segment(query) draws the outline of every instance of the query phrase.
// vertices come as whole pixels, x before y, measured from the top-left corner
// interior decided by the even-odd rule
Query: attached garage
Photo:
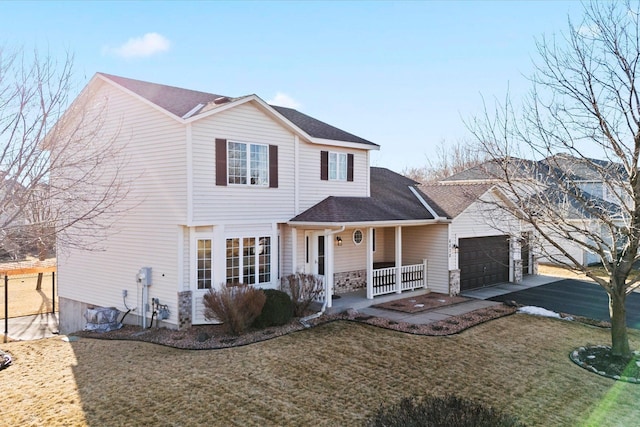
[[[503,282],[509,282],[509,237],[505,235],[500,236],[480,237],[459,239],[458,255],[460,274],[460,289],[461,291],[479,288]]]

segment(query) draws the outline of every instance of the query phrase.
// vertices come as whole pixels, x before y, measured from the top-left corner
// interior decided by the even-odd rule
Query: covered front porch
[[[325,286],[322,303],[326,298],[326,307],[331,308],[336,300],[346,298],[372,302],[375,297],[377,301],[385,296],[402,294],[403,292],[420,290],[426,292],[432,290],[448,293],[447,232],[447,224],[427,224],[422,223],[413,225],[348,226],[318,229],[292,229],[293,247],[300,248],[296,252],[302,254],[304,263],[298,262],[298,271],[322,276]],[[432,272],[437,281],[433,287],[431,282]],[[435,257],[435,266],[431,261],[430,257]]]

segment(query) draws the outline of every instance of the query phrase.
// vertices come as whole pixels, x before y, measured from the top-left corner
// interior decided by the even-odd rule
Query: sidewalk
[[[371,307],[365,307],[357,309],[361,314],[387,318],[394,321],[416,324],[425,324],[432,323],[480,309],[501,304],[500,302],[487,301],[486,299],[505,294],[535,287],[561,280],[562,278],[551,276],[526,276],[521,284],[505,283],[469,291],[462,292],[461,296],[472,298],[472,300],[452,305],[439,307],[421,312],[412,314],[408,313]],[[376,300],[375,304],[380,303]]]
[[[58,335],[58,313],[42,313],[36,315],[17,317],[8,319],[8,337],[13,340],[20,340],[22,341],[53,337]],[[4,319],[0,319],[0,330],[4,336]]]

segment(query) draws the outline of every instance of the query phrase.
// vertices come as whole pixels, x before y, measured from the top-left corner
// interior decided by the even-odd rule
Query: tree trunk
[[[631,352],[627,333],[626,316],[626,306],[625,308],[626,296],[624,289],[621,291],[615,289],[608,293],[609,299],[609,307],[611,322],[612,355],[616,356],[631,357]]]
[[[39,261],[44,261],[48,255],[48,251],[46,247],[42,242],[38,242],[39,256]],[[43,273],[38,273],[36,288],[36,291],[41,291],[42,287],[43,275]]]

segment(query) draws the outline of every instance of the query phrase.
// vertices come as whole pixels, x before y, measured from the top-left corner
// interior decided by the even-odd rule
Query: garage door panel
[[[495,236],[476,238],[459,239],[459,262],[460,270],[461,290],[467,290],[491,285],[497,283],[509,281],[509,243],[508,236]]]

